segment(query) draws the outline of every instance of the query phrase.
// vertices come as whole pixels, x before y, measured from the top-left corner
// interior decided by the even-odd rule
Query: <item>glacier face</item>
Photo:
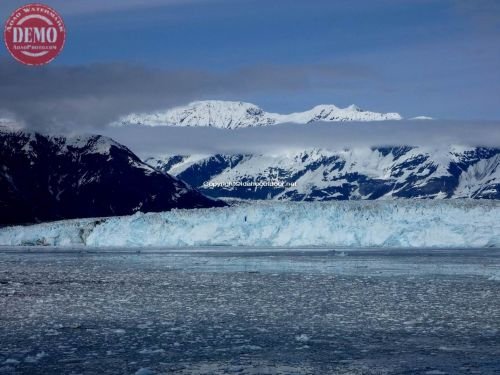
[[[231,207],[189,210],[176,210],[159,213],[138,213],[128,216],[93,219],[79,219],[25,226],[7,227],[0,229],[0,245],[10,246],[25,245],[79,246],[102,247],[145,247],[232,246],[265,247],[305,247],[310,246],[333,247],[400,247],[407,248],[500,247],[500,202],[479,200],[425,201],[399,201],[301,202],[255,202],[251,204],[237,204]]]
[[[168,126],[209,127],[232,129],[247,127],[264,126],[285,123],[292,123],[305,124],[317,121],[341,122],[346,121],[374,121],[399,120],[403,118],[397,113],[379,113],[364,110],[354,105],[343,108],[339,108],[334,105],[319,105],[307,111],[287,114],[270,113],[251,103],[229,101],[207,100],[192,102],[185,106],[176,107],[168,110],[151,113],[133,113],[121,118],[112,125],[116,126],[127,125]]]
[[[343,150],[309,149],[271,154],[250,154],[180,155],[152,157],[145,159],[146,163],[160,170],[178,177],[208,195],[222,198],[226,197],[242,199],[267,199],[301,201],[414,198],[457,198],[500,199],[500,148],[466,147],[457,145],[437,147],[361,147]],[[224,186],[225,182],[239,181],[253,184],[275,180],[286,182],[287,187],[258,187]]]

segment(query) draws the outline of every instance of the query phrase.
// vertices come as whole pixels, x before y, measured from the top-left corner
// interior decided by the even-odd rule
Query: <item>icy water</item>
[[[44,248],[14,249],[0,248],[0,374],[224,374],[496,374],[500,373],[500,250],[377,250],[355,251],[216,249],[142,251],[138,252],[90,250],[68,252]]]

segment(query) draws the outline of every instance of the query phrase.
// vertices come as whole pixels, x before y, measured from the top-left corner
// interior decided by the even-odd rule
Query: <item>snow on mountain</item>
[[[358,148],[343,150],[307,149],[273,154],[197,155],[181,155],[152,157],[144,160],[155,168],[174,175],[208,195],[221,198],[290,200],[297,201],[415,198],[467,198],[500,199],[500,149],[490,148],[454,146],[437,148],[421,147],[398,147]],[[264,186],[262,182],[280,182],[283,186]]]
[[[403,118],[397,113],[381,113],[366,111],[354,105],[343,108],[339,108],[333,105],[319,105],[307,111],[288,114],[280,114],[267,112],[255,105],[250,103],[229,101],[208,100],[193,102],[185,106],[176,107],[168,110],[151,113],[137,114],[131,114],[121,118],[112,125],[117,126],[130,125],[167,126],[212,127],[233,129],[245,127],[265,126],[283,123],[294,123],[305,124],[317,121],[339,122],[344,121],[370,121],[399,120]]]
[[[360,108],[355,105],[351,105],[345,108],[339,108],[334,105],[318,105],[310,110],[303,112],[294,113],[286,115],[274,115],[277,123],[308,123],[318,121],[340,122],[345,121],[375,121],[396,120],[400,120],[403,118],[397,113],[381,113],[366,111]]]
[[[455,195],[462,198],[464,197],[489,196],[500,198],[500,154],[496,154],[493,156],[488,158],[482,159],[466,168],[460,175],[457,188],[456,186]]]
[[[255,202],[251,204],[239,204],[231,207],[191,210],[176,210],[158,213],[139,213],[129,216],[95,219],[69,220],[28,226],[0,228],[0,245],[39,245],[104,247],[108,246],[131,247],[146,247],[151,246],[168,247],[207,246],[296,247],[320,246],[333,248],[338,247],[451,248],[500,247],[500,202],[460,200],[448,201],[411,201],[308,202]]]
[[[25,131],[15,131],[0,127],[0,225],[5,224],[25,223],[68,218],[105,216],[130,214],[139,211],[160,211],[176,208],[187,208],[219,206],[223,203],[206,197],[176,178],[159,171],[144,163],[126,147],[109,138],[97,135],[69,137],[44,135]]]
[[[3,131],[11,131],[20,130],[22,129],[22,125],[18,122],[12,119],[6,118],[0,118],[0,132]]]

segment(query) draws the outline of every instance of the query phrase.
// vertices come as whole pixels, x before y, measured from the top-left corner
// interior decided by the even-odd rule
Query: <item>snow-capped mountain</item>
[[[428,198],[432,199],[447,198],[467,198],[500,199],[500,148],[488,148],[451,146],[438,149],[422,147],[397,147],[357,148],[349,150],[338,150],[312,149],[272,155],[178,155],[147,158],[146,162],[156,168],[178,177],[210,196],[248,199],[303,200],[310,201],[362,199]],[[271,183],[279,186],[265,186]]]
[[[206,197],[180,180],[152,168],[143,162],[127,148],[109,138],[97,135],[70,137],[49,136],[36,133],[9,130],[0,126],[0,224],[23,223],[81,217],[93,217],[131,214],[138,211],[161,211],[178,208],[211,207],[224,204]]]
[[[317,121],[341,122],[346,121],[370,121],[399,120],[403,118],[397,113],[381,113],[366,111],[354,105],[343,108],[339,108],[334,105],[319,105],[307,111],[288,114],[282,114],[266,112],[257,106],[250,103],[229,101],[208,100],[193,102],[185,106],[177,107],[164,111],[140,114],[131,114],[124,117],[112,124],[116,126],[127,125],[170,126],[211,127],[233,129],[246,127],[265,126],[283,123],[294,123],[305,124]]]

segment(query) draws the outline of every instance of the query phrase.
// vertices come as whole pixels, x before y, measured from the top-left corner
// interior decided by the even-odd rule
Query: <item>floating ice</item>
[[[135,372],[135,375],[153,375],[155,374],[151,369],[147,368],[140,368],[139,370]]]

